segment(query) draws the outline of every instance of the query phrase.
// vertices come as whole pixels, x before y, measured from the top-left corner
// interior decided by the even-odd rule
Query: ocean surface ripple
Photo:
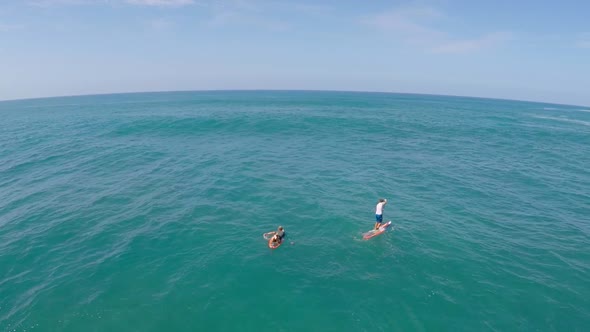
[[[545,331],[590,331],[590,112],[582,107],[470,98],[381,93],[228,91],[128,94],[57,98],[0,102],[0,299],[0,331]],[[393,221],[393,229],[366,242],[361,235],[373,226],[375,202],[381,196],[389,199],[384,218]],[[270,251],[261,235],[283,224],[288,234],[284,245]]]

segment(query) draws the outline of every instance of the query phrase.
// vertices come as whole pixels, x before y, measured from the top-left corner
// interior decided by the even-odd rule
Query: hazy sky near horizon
[[[179,90],[255,89],[358,90],[460,95],[542,101],[590,106],[590,1],[507,1],[430,0],[418,1],[293,1],[233,0],[223,1],[201,0],[0,0],[0,100],[52,96],[102,93]]]

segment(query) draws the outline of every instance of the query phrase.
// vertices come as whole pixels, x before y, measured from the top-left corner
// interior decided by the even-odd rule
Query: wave
[[[543,116],[537,115],[533,115],[534,118],[551,120],[563,122],[579,124],[587,126],[590,126],[590,121],[586,121],[574,119],[559,117]]]
[[[548,107],[543,107],[544,112],[545,111],[549,111],[568,112],[583,112],[590,113],[590,109],[585,108],[583,109],[562,108]]]

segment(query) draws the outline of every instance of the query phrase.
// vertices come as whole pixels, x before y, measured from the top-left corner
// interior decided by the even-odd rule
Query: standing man
[[[375,211],[376,217],[375,230],[378,230],[381,225],[383,221],[383,210],[384,206],[387,202],[387,200],[383,198],[380,198],[376,206],[376,213]]]

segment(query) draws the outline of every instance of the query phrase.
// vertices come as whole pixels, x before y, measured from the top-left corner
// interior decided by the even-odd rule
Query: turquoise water
[[[92,96],[0,102],[0,331],[589,331],[590,325],[590,108],[510,101],[420,95],[320,92],[188,92]],[[360,238],[374,223],[374,207],[379,197],[388,198],[384,219],[393,221],[393,229],[366,242]],[[272,252],[261,235],[280,225],[287,229],[287,242]]]

